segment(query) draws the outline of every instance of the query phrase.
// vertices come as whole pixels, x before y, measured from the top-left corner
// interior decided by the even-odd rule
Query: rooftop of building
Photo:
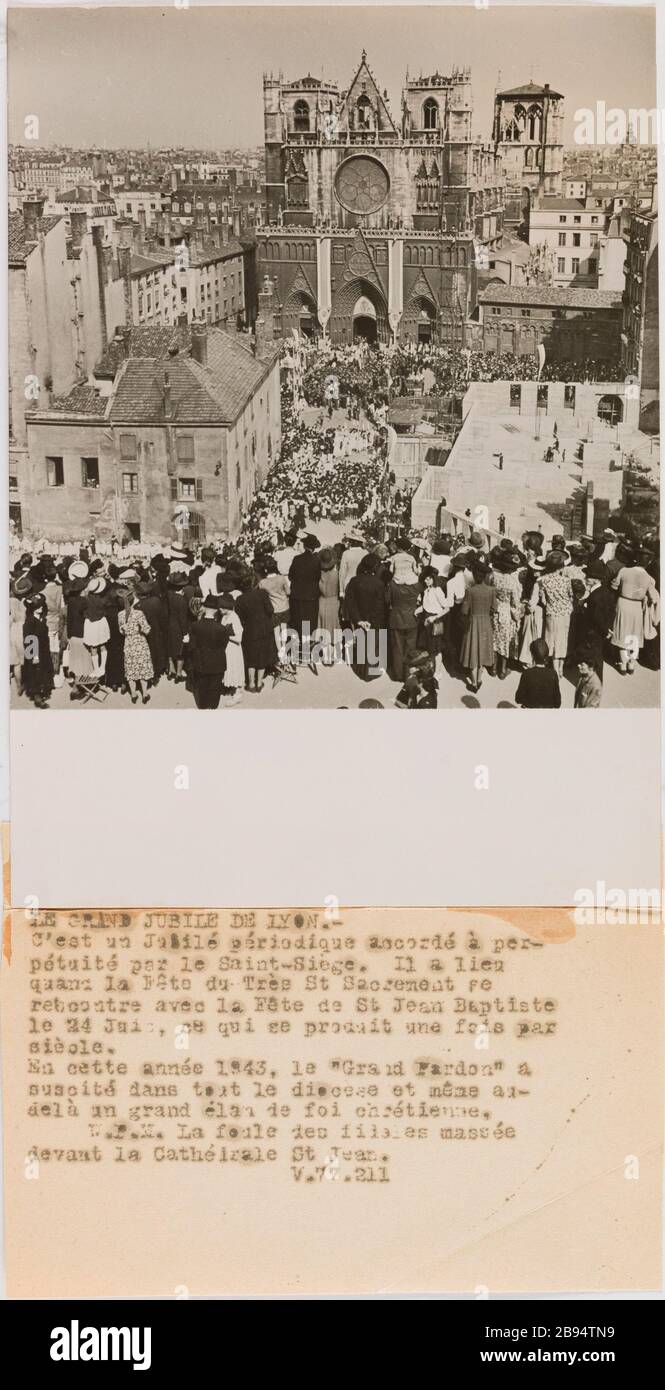
[[[95,376],[113,379],[126,357],[164,361],[175,353],[189,351],[191,344],[191,330],[189,324],[184,322],[173,325],[154,324],[134,325],[128,329],[118,331],[115,338],[110,341],[95,368]]]
[[[106,410],[107,400],[101,397],[95,389],[87,384],[77,384],[66,396],[52,398],[50,409],[60,414],[75,415],[82,415],[88,417],[104,417]]]
[[[605,291],[589,288],[572,286],[563,288],[539,285],[515,286],[495,283],[481,292],[479,296],[480,302],[486,303],[525,305],[535,305],[543,307],[583,308],[613,308],[621,303],[621,291]]]
[[[578,212],[586,210],[586,202],[584,199],[560,197],[553,195],[547,195],[540,198],[533,206],[531,210],[532,215],[540,211],[573,211]]]
[[[207,359],[205,367],[192,357],[180,354],[167,360],[129,357],[118,379],[109,414],[112,423],[159,424],[168,421],[180,425],[231,424],[237,419],[263,380],[272,361],[258,359],[232,336],[217,328],[207,328],[206,333]],[[165,405],[165,375],[168,380],[170,408],[167,416]]]
[[[9,266],[19,266],[25,264],[28,256],[37,243],[27,237],[23,212],[9,213],[8,224],[8,260]],[[39,231],[46,236],[62,219],[61,215],[41,217],[38,224]]]
[[[503,98],[510,98],[522,96],[529,97],[543,97],[547,96],[557,99],[563,99],[562,94],[550,88],[548,84],[542,85],[535,83],[532,80],[520,86],[498,92],[497,96]]]
[[[90,384],[78,384],[65,396],[53,398],[47,412],[35,411],[32,418],[54,413],[59,416],[106,419],[115,424],[158,425],[169,422],[178,425],[197,425],[234,424],[277,359],[277,349],[266,358],[259,358],[235,336],[219,328],[197,325],[206,342],[205,366],[192,356],[192,326],[183,323],[172,327],[161,325],[144,325],[121,330],[107,347],[95,370],[95,377],[115,381],[112,394],[103,396]],[[165,376],[168,384],[169,408],[165,406]]]

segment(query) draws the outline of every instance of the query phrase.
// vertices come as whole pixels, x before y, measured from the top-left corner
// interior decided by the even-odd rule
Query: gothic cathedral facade
[[[465,324],[476,305],[477,273],[502,238],[504,189],[500,153],[472,138],[472,107],[469,71],[405,80],[399,121],[392,116],[386,91],[381,92],[364,55],[347,91],[310,75],[291,82],[264,76],[264,103],[267,218],[257,233],[258,279],[270,278],[276,331],[286,337],[294,327],[308,335],[322,332],[339,345],[355,340],[464,342]]]

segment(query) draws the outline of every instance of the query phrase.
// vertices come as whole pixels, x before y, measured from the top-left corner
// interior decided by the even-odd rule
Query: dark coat
[[[388,596],[390,607],[388,625],[391,629],[408,630],[416,630],[418,625],[415,610],[419,603],[420,595],[420,588],[417,583],[409,584],[398,584],[393,581],[389,587]]]
[[[377,575],[367,574],[356,574],[349,582],[345,594],[345,610],[348,621],[355,627],[361,622],[368,622],[373,629],[385,628],[387,610],[385,585]]]
[[[274,665],[277,659],[277,652],[274,635],[273,609],[268,592],[258,586],[241,593],[236,602],[236,612],[243,626],[242,647],[246,667],[258,670],[265,670]]]
[[[308,550],[294,557],[289,570],[289,577],[291,585],[291,600],[316,600],[318,608],[319,592],[319,582],[321,574],[321,566],[319,554]]]
[[[517,703],[523,707],[532,709],[557,708],[561,707],[561,698],[559,680],[556,671],[551,667],[535,666],[523,672],[518,685],[515,698]]]
[[[153,667],[155,679],[159,679],[166,669],[167,661],[167,623],[165,601],[156,593],[142,597],[139,601],[139,607],[144,613],[150,626],[150,630],[147,636]]]
[[[189,629],[189,613],[188,600],[182,592],[169,589],[166,596],[167,624],[167,646],[168,656],[173,659],[181,659],[183,655],[183,640]]]
[[[223,676],[226,669],[226,657],[225,652],[231,631],[215,619],[201,618],[192,624],[190,635],[190,653],[192,673],[195,681],[198,676],[218,675]]]

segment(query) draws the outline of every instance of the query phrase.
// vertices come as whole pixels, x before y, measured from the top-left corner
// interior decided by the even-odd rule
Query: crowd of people
[[[346,347],[334,347],[323,353],[317,348],[309,348],[302,378],[302,390],[308,405],[325,405],[330,401],[331,379],[336,381],[340,399],[357,401],[362,407],[409,395],[414,389],[426,395],[441,396],[464,393],[471,382],[501,380],[526,381],[530,380],[576,382],[621,380],[624,375],[620,360],[592,360],[546,361],[542,367],[537,354],[518,356],[510,352],[478,351],[465,347],[430,344],[380,345],[372,349],[357,343]]]
[[[522,672],[515,699],[524,708],[560,706],[560,680],[567,666],[579,672],[575,704],[599,706],[607,661],[629,679],[639,663],[658,668],[660,606],[657,544],[645,550],[608,529],[600,541],[574,544],[557,535],[546,546],[540,531],[524,533],[520,547],[506,537],[491,547],[485,534],[473,531],[467,539],[443,534],[433,541],[409,533],[378,543],[358,526],[333,545],[323,546],[311,530],[286,526],[284,530],[260,532],[250,558],[246,544],[187,549],[174,545],[155,550],[141,562],[102,558],[85,545],[64,556],[23,552],[11,569],[11,672],[17,688],[39,708],[47,707],[54,688],[68,682],[71,701],[85,700],[109,690],[124,691],[132,702],[147,704],[161,679],[186,684],[200,709],[238,703],[246,693],[261,692],[266,676],[297,675],[298,665],[325,666],[342,659],[368,684],[385,674],[400,687],[395,704],[407,708],[435,708],[442,679],[463,679],[469,692],[478,693],[486,671],[504,680],[511,667]]]
[[[397,487],[389,468],[382,404],[405,390],[420,372],[424,391],[456,390],[468,379],[538,375],[535,361],[433,346],[374,351],[359,345],[313,353],[301,379],[305,399],[317,408],[317,419],[306,421],[289,383],[282,388],[282,450],[247,510],[237,539],[199,545],[96,542],[25,547],[12,539],[10,602],[11,673],[16,689],[40,709],[48,706],[54,690],[67,684],[70,701],[103,700],[108,691],[123,692],[133,704],[148,704],[161,680],[185,685],[200,709],[231,705],[262,690],[266,677],[297,679],[300,665],[318,669],[344,660],[364,683],[386,675],[398,687],[394,703],[400,708],[436,708],[442,680],[461,680],[476,695],[488,670],[503,681],[511,668],[520,672],[515,701],[525,709],[561,705],[560,677],[575,671],[577,706],[598,706],[602,699],[604,665],[609,661],[628,679],[638,664],[659,666],[659,539],[607,530],[600,541],[544,540],[541,531],[524,532],[520,546],[505,535],[493,546],[488,533],[468,527],[436,536],[412,529],[410,487]],[[608,369],[592,362],[568,365],[576,380]],[[315,534],[323,525],[340,539],[324,545]]]
[[[273,543],[285,531],[303,529],[306,519],[314,524],[323,520],[341,524],[353,520],[370,530],[377,525],[386,501],[386,439],[369,424],[358,435],[358,450],[345,455],[336,449],[336,441],[343,443],[334,427],[325,428],[325,415],[316,425],[303,422],[287,388],[282,390],[282,439],[281,456],[273,465],[246,512],[238,542],[239,553],[249,559],[256,549]]]

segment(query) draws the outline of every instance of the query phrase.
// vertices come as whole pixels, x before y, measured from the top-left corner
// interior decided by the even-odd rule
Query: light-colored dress
[[[339,628],[339,574],[337,568],[322,571],[319,586],[320,596],[318,614],[318,628],[322,631],[328,633],[331,641],[335,630]]]
[[[135,604],[128,613],[121,611],[118,619],[119,629],[124,638],[124,650],[123,654],[125,675],[128,681],[148,681],[153,678],[154,670],[146,635],[150,630],[150,626],[143,611]]]
[[[644,613],[645,601],[654,601],[657,593],[655,581],[642,566],[633,566],[622,568],[612,583],[612,588],[618,591],[618,599],[611,639],[612,645],[622,649],[641,649],[644,644]]]
[[[23,637],[23,626],[25,619],[25,606],[21,599],[12,594],[10,598],[10,666],[21,666],[25,659]]]
[[[544,638],[548,645],[550,657],[565,660],[567,655],[570,624],[573,607],[573,597],[572,582],[566,570],[562,569],[543,575],[540,580],[541,600],[545,611]]]
[[[530,648],[533,641],[542,637],[543,627],[543,611],[540,605],[540,590],[539,583],[535,582],[529,599],[522,600],[523,615],[517,655],[517,659],[524,665],[529,666],[533,665],[533,660]]]
[[[521,587],[517,572],[506,574],[494,572],[493,583],[496,594],[497,605],[492,615],[493,638],[495,654],[506,658],[511,655],[513,642],[517,631],[520,614]]]
[[[224,613],[222,620],[222,625],[231,629],[231,634],[225,650],[226,664],[226,669],[224,677],[224,686],[237,688],[244,686],[246,678],[245,671],[245,664],[242,649],[243,626],[235,610],[229,610]]]

